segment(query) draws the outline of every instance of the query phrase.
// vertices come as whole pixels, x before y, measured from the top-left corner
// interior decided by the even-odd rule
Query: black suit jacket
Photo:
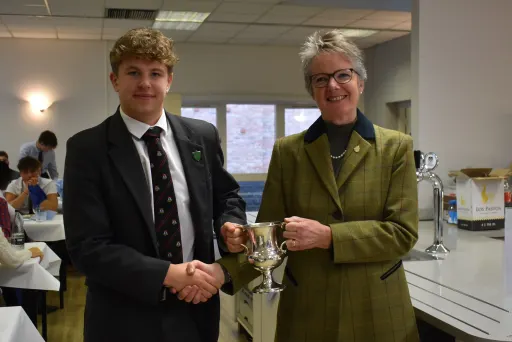
[[[64,179],[64,220],[68,250],[74,265],[85,274],[88,287],[85,314],[85,342],[194,341],[200,342],[217,341],[220,315],[218,294],[204,304],[193,305],[180,301],[174,296],[165,302],[161,302],[162,287],[170,262],[159,259],[151,207],[152,200],[139,156],[131,136],[118,111],[96,127],[80,132],[68,140]],[[239,185],[223,167],[223,156],[217,131],[214,126],[206,122],[172,115],[166,113],[178,148],[185,173],[190,195],[190,208],[195,234],[194,258],[207,263],[214,263],[214,246],[213,229],[220,237],[220,227],[226,222],[245,223],[245,203],[238,194]],[[201,158],[198,162],[192,157],[195,151],[201,151]]]

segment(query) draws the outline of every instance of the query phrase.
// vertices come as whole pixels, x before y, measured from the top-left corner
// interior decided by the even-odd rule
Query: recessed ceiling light
[[[202,23],[192,22],[179,22],[159,21],[155,21],[153,25],[153,28],[157,29],[166,30],[188,30],[192,31],[197,29],[201,24]]]
[[[156,21],[180,22],[192,22],[201,23],[211,14],[208,12],[197,12],[175,11],[160,11],[157,16]]]
[[[375,30],[359,29],[358,29],[343,29],[341,30],[344,35],[349,38],[361,38],[368,37],[380,31]]]

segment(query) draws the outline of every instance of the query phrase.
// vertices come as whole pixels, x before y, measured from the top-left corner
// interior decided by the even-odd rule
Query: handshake
[[[177,294],[180,300],[184,300],[189,303],[191,302],[195,304],[209,300],[213,295],[217,293],[225,281],[224,273],[221,267],[218,263],[210,264],[206,264],[197,260],[180,264],[171,264],[164,281],[164,286],[170,288],[172,293]]]

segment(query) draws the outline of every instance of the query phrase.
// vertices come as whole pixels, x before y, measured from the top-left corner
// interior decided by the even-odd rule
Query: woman
[[[36,247],[31,248],[27,250],[18,250],[12,247],[8,239],[10,238],[11,230],[11,220],[7,201],[0,194],[0,228],[2,232],[0,235],[0,264],[10,267],[17,267],[30,258],[40,257],[42,260],[43,256],[42,251]]]
[[[374,125],[356,108],[363,89],[366,74],[361,51],[352,43],[346,40],[338,29],[323,34],[316,33],[308,38],[300,53],[306,86],[321,111],[321,116],[307,131],[280,139],[275,143],[257,221],[285,221],[287,225],[283,234],[289,250],[284,284],[288,287],[281,295],[277,320],[276,341],[365,341],[419,341],[416,324],[401,259],[417,242],[418,217],[417,206],[417,187],[411,137]],[[241,251],[237,245],[246,240],[239,230],[224,230],[223,234],[231,252]],[[246,267],[237,269],[226,263],[225,268],[230,272],[235,292],[248,279]]]

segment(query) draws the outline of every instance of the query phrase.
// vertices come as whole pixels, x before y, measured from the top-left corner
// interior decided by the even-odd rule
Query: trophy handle
[[[287,250],[288,249],[283,249],[283,248],[286,244],[286,240],[282,242],[279,248],[281,253],[284,254],[286,254]]]
[[[249,256],[247,255],[249,255],[249,250],[247,246],[243,244],[239,244],[245,249],[245,255]]]
[[[280,229],[286,230],[286,225],[287,223],[286,222],[282,222],[280,226],[282,228]]]

